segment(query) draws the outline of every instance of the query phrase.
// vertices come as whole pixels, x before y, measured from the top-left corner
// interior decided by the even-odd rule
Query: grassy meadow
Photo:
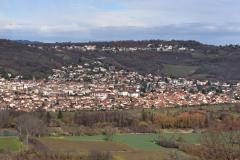
[[[116,142],[123,143],[121,144],[126,144],[131,147],[137,149],[157,149],[162,148],[158,146],[160,145],[155,144],[154,141],[160,135],[156,134],[118,134],[113,137],[113,141]],[[163,133],[162,136],[166,138],[176,137],[182,137],[187,143],[192,144],[198,144],[200,140],[200,134],[194,133]],[[74,141],[104,141],[105,137],[104,135],[99,135],[95,136],[72,136],[62,137],[52,138],[54,139],[58,139]]]
[[[120,159],[142,160],[151,159],[159,159],[159,160],[163,159],[171,152],[176,152],[184,156],[189,157],[182,152],[175,149],[170,149],[162,147],[154,143],[154,140],[160,135],[156,134],[119,134],[114,136],[112,141],[105,141],[105,135],[89,136],[80,136],[52,137],[48,137],[40,138],[39,141],[47,147],[53,152],[60,153],[82,154],[86,154],[92,150],[107,151],[112,152],[114,156]],[[200,139],[200,134],[192,133],[163,133],[162,137],[163,136],[166,138],[176,137],[180,137],[184,139],[186,143],[193,144],[198,144]]]
[[[15,152],[20,151],[20,150],[22,146],[21,142],[19,141],[17,137],[0,137],[0,151],[7,150]]]
[[[196,66],[189,66],[179,65],[163,64],[163,72],[168,75],[172,75],[178,77],[184,77],[192,74],[199,68]]]

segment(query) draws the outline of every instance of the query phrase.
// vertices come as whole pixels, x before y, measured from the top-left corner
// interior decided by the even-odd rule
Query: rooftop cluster
[[[7,80],[3,78],[0,79],[0,109],[9,108],[16,110],[30,111],[42,109],[47,111],[66,110],[111,110],[137,108],[158,108],[165,107],[188,106],[207,104],[238,103],[240,102],[240,83],[232,84],[217,82],[191,80],[187,80],[183,78],[176,78],[156,76],[151,74],[146,75],[142,75],[136,72],[129,71],[113,66],[105,64],[99,61],[92,61],[76,65],[64,66],[62,68],[53,70],[53,74],[46,80],[22,80],[20,75],[13,79]]]

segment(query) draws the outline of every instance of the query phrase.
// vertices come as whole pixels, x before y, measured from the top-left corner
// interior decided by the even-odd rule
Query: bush
[[[112,141],[113,139],[113,137],[116,133],[117,132],[115,128],[110,127],[106,127],[104,133],[106,142],[107,141]]]
[[[191,144],[189,144],[183,143],[185,144],[180,144],[179,146],[179,150],[185,152],[186,154],[193,155],[199,157],[200,157],[201,153],[200,153],[202,148],[199,146]]]
[[[141,122],[137,122],[131,129],[135,132],[142,133],[151,133],[155,131],[155,129],[153,125],[151,123],[151,125],[147,122],[143,121],[139,121]]]
[[[181,136],[179,136],[176,140],[177,142],[182,143],[186,143],[186,140]]]
[[[179,146],[179,143],[174,140],[171,140],[164,139],[156,141],[156,145],[157,144],[163,147],[168,148],[177,148],[178,150]]]
[[[157,140],[155,140],[155,143],[163,147],[170,148],[177,148],[177,149],[179,148],[181,144],[185,144],[185,139],[182,137],[181,136],[175,137],[174,136],[170,138],[167,138],[162,135],[161,133],[161,131]]]

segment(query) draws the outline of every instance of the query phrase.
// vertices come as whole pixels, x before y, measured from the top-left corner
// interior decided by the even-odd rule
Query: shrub
[[[111,127],[106,127],[104,133],[106,142],[107,141],[112,141],[113,139],[113,137],[116,133],[117,132],[116,129],[115,129]]]
[[[185,152],[186,154],[193,155],[199,157],[200,157],[201,153],[200,153],[202,148],[200,147],[202,146],[197,146],[197,145],[182,143],[184,144],[180,144],[179,146],[179,150]]]
[[[157,144],[163,147],[168,148],[177,148],[178,150],[179,146],[179,143],[174,140],[171,140],[164,139],[156,141],[156,145]]]
[[[185,139],[181,136],[175,137],[173,136],[170,138],[163,137],[165,136],[161,133],[163,132],[160,132],[159,135],[158,139],[154,141],[156,142],[155,143],[163,147],[170,148],[176,148],[178,149],[181,144],[185,144]]]

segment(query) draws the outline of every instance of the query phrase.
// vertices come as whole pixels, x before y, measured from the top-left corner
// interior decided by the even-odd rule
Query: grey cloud
[[[235,44],[239,43],[240,37],[240,31],[237,26],[240,26],[240,24],[214,25],[212,24],[190,23],[189,24],[175,25],[171,25],[156,27],[107,27],[95,28],[91,29],[86,32],[69,31],[61,32],[48,33],[34,30],[4,30],[0,31],[0,36],[4,38],[17,39],[22,39],[42,41],[48,42],[63,41],[99,41],[122,40],[132,40],[155,39],[160,39],[169,40],[173,39],[186,40],[196,40],[200,41],[204,43],[215,44],[228,44],[232,43]],[[234,27],[228,27],[232,25]]]

